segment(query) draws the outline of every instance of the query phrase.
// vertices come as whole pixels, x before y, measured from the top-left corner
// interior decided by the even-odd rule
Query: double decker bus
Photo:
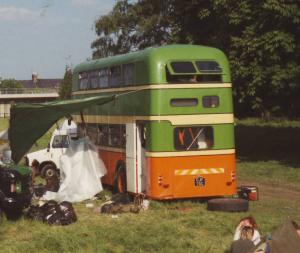
[[[87,134],[97,147],[99,151],[99,155],[106,165],[107,173],[102,179],[103,183],[113,186],[116,191],[137,194],[144,194],[153,199],[172,199],[232,195],[236,193],[236,173],[234,139],[234,124],[232,97],[232,86],[228,61],[224,53],[217,49],[205,46],[189,45],[167,45],[167,46],[148,48],[144,50],[116,56],[83,62],[74,68],[73,77],[72,98],[83,98],[100,95],[116,95],[115,100],[104,105],[91,107],[83,110],[80,115],[73,115],[74,121],[79,122],[84,120]]]

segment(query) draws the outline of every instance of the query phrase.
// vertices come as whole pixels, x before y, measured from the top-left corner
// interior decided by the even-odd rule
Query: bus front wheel
[[[116,169],[113,182],[113,193],[126,193],[127,191],[126,174],[126,170],[124,165],[120,164],[119,164]]]

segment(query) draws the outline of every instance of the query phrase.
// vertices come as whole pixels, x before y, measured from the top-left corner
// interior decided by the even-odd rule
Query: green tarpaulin
[[[10,115],[9,140],[12,153],[12,158],[15,163],[18,163],[24,155],[38,139],[48,131],[54,123],[64,116],[69,116],[71,113],[78,112],[84,108],[96,105],[101,105],[112,101],[117,96],[99,96],[95,97],[91,97],[82,99],[76,99],[51,102],[47,103],[29,104],[23,103],[12,105]]]

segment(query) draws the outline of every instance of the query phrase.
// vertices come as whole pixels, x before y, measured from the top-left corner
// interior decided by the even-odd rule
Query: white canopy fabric
[[[49,200],[54,200],[59,202],[64,201],[75,202],[79,202],[87,199],[91,199],[96,194],[103,190],[100,178],[106,174],[106,169],[104,163],[99,157],[96,146],[90,141],[87,136],[76,141],[71,141],[71,143],[65,154],[61,156],[60,162],[61,184],[58,192],[46,192],[42,199]]]

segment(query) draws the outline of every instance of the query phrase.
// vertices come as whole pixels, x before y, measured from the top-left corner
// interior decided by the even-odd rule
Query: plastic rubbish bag
[[[68,225],[77,221],[77,217],[74,209],[71,203],[66,201],[60,202],[62,203],[56,203],[58,202],[52,200],[40,206],[30,206],[30,207],[27,212],[25,217],[29,219],[40,221],[47,223],[50,225]]]

